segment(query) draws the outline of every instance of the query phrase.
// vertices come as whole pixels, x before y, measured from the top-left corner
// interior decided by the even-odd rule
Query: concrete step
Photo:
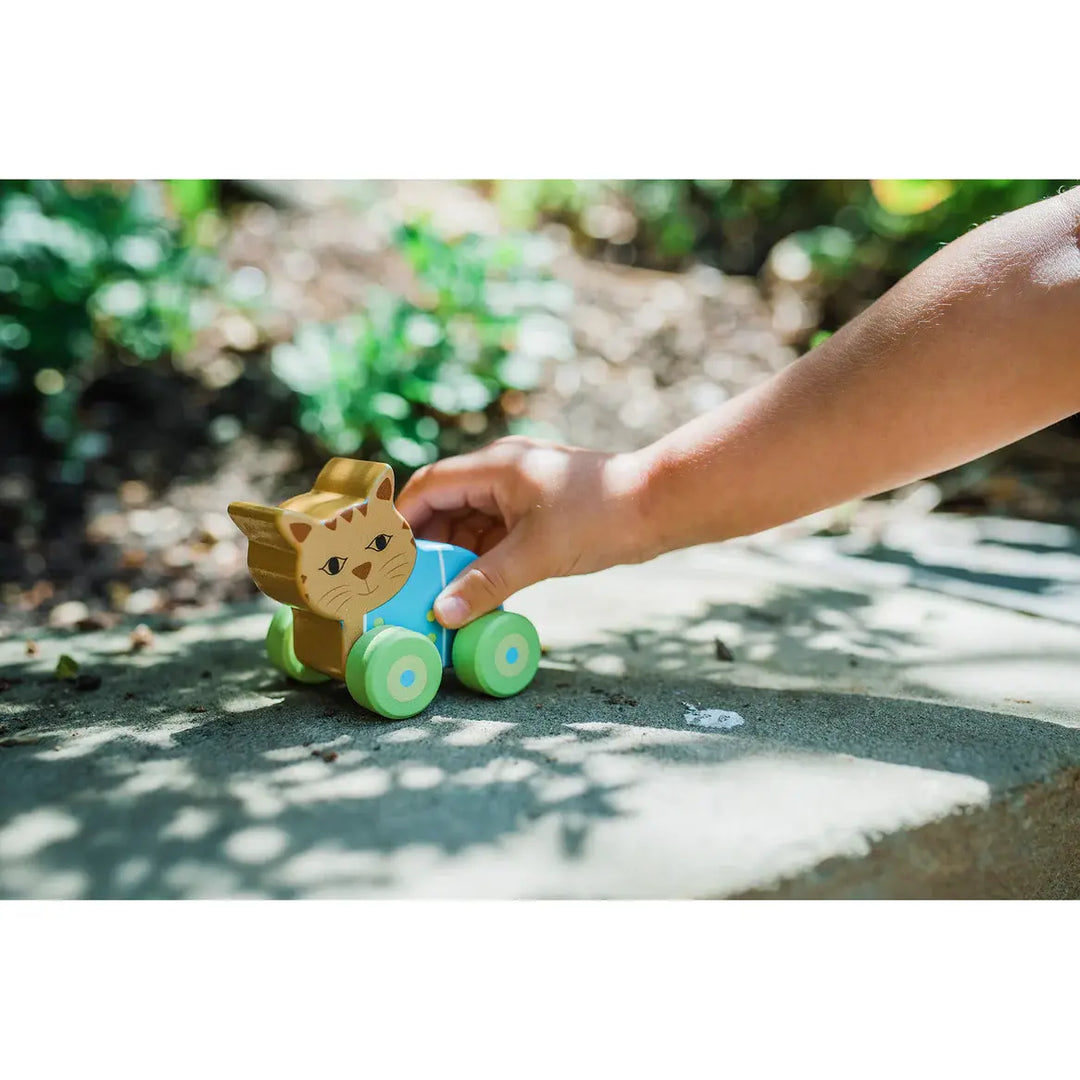
[[[535,619],[547,648],[541,672],[527,693],[503,702],[477,697],[449,680],[425,715],[400,723],[371,720],[337,687],[288,687],[262,659],[265,607],[236,608],[157,635],[151,648],[131,653],[126,630],[40,637],[36,657],[16,638],[0,643],[0,674],[13,683],[0,697],[0,894],[10,897],[366,896],[375,897],[1080,896],[1080,627],[853,571],[850,553],[811,564],[790,545],[731,544],[676,553],[649,564],[535,586],[509,605]],[[61,651],[102,677],[101,688],[81,692],[51,676]]]

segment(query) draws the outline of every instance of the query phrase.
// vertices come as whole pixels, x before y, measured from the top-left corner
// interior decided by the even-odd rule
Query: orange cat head
[[[228,513],[249,539],[248,565],[258,588],[274,599],[300,607],[331,620],[352,623],[396,594],[408,579],[416,560],[416,546],[410,527],[393,505],[393,472],[387,465],[334,458],[321,472],[313,490],[285,501],[278,507],[261,507],[247,503],[232,503]]]

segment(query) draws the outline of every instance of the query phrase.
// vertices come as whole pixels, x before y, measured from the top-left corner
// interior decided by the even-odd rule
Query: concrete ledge
[[[9,897],[369,896],[373,897],[1080,896],[1080,673],[1080,628],[913,587],[855,582],[767,551],[732,545],[680,553],[648,565],[535,587],[516,604],[538,623],[549,649],[537,681],[525,695],[506,701],[485,700],[449,682],[426,715],[398,724],[365,719],[340,687],[288,687],[262,657],[265,608],[236,609],[157,636],[152,648],[132,654],[125,631],[42,637],[34,658],[18,639],[0,643],[0,675],[15,682],[0,698],[0,894]],[[62,650],[102,677],[100,689],[81,693],[50,675]]]

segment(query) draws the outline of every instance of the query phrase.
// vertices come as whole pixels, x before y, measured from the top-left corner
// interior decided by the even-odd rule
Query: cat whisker
[[[340,591],[333,594],[326,595],[320,599],[319,603],[323,605],[333,604],[338,600],[342,598],[347,598],[349,594],[348,591],[342,592]]]
[[[324,607],[331,607],[342,601],[347,601],[351,599],[350,594],[340,594],[340,593],[332,597],[323,598],[318,605]]]

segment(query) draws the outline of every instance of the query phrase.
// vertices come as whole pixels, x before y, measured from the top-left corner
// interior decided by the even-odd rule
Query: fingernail
[[[465,623],[469,614],[469,607],[465,600],[458,596],[453,595],[445,596],[439,596],[435,603],[434,608],[437,617],[442,624],[449,628],[455,628]]]

